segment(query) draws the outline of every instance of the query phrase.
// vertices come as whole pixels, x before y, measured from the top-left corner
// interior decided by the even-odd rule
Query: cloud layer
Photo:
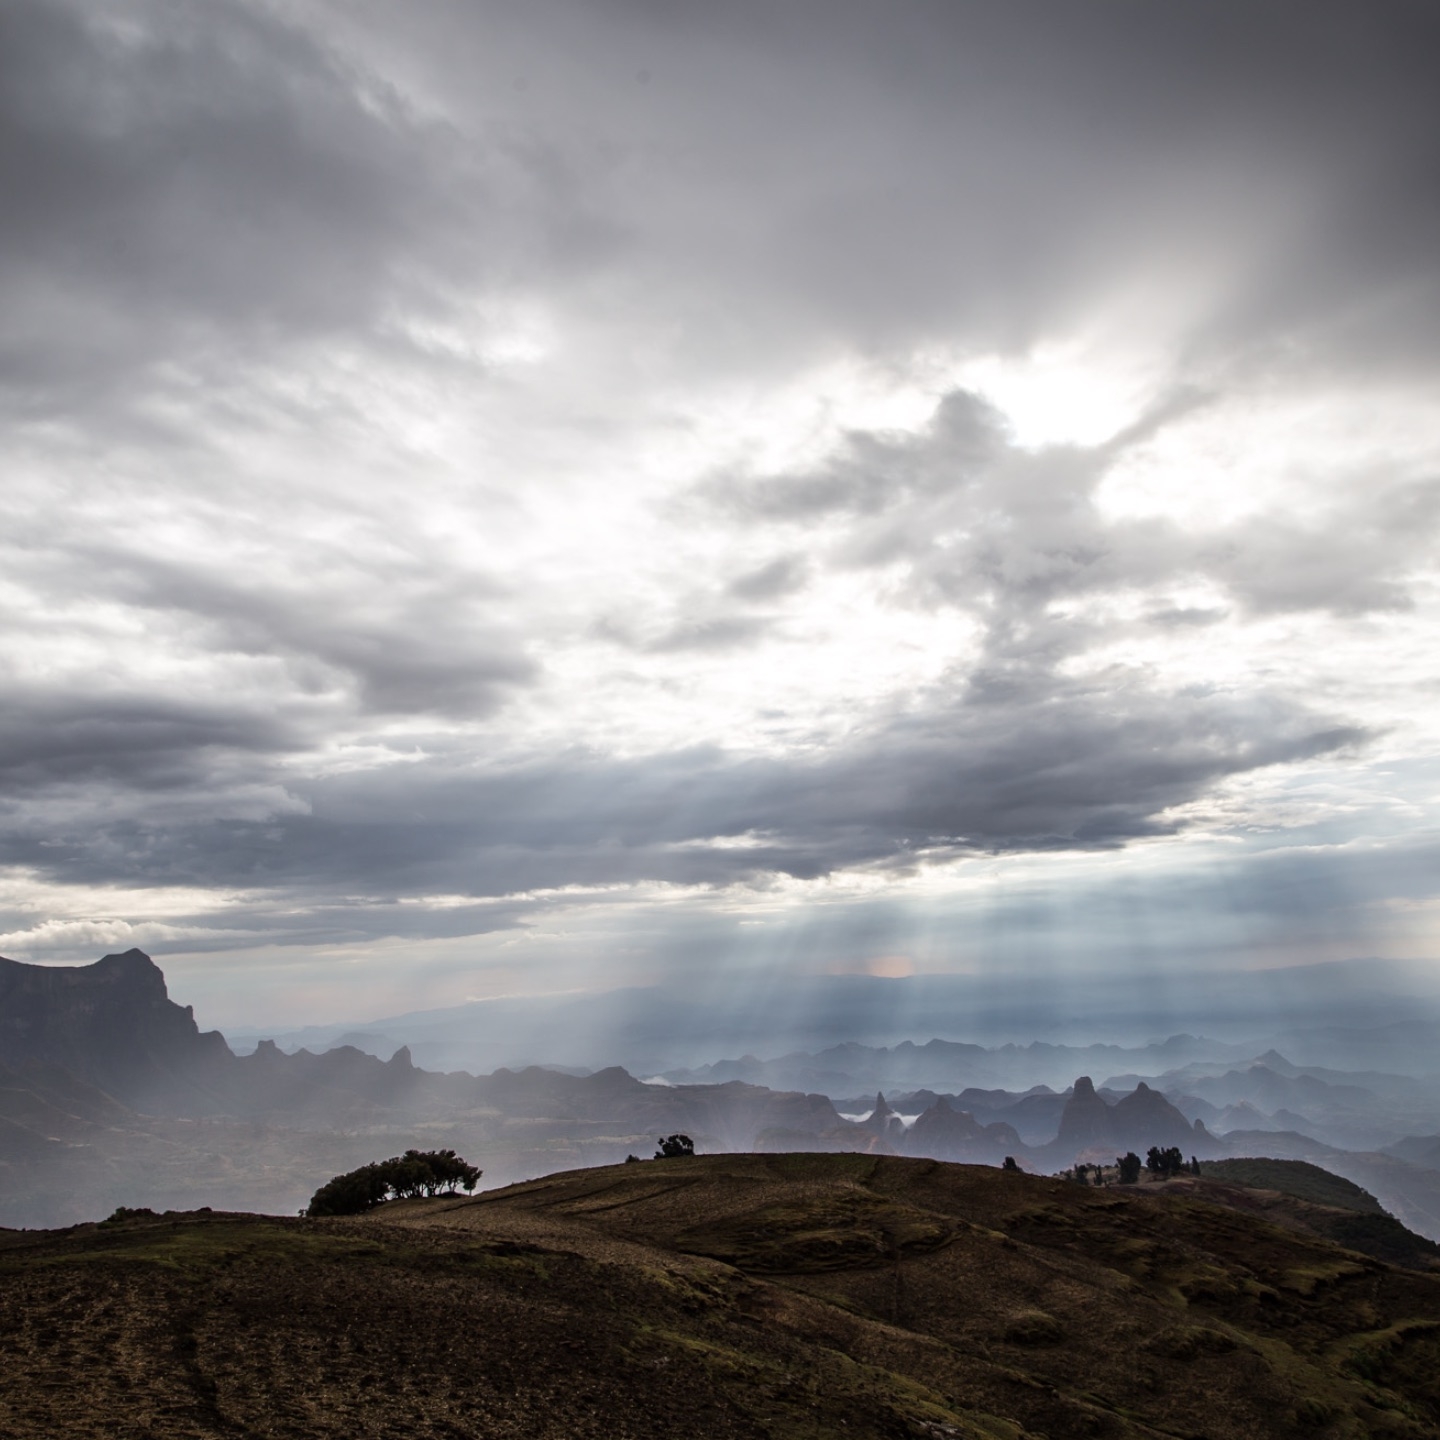
[[[21,958],[88,959],[100,934],[136,935],[204,976],[222,1012],[266,952],[304,977],[274,1001],[364,1014],[380,973],[434,974],[435,995],[609,983],[704,964],[829,965],[805,929],[858,965],[906,950],[930,967],[988,964],[984,913],[1041,955],[1100,957],[1111,913],[1095,888],[1097,859],[1136,915],[1126,963],[1149,964],[1179,943],[1237,962],[1314,954],[1307,899],[1240,921],[1264,874],[1325,875],[1346,953],[1435,954],[1433,908],[1404,857],[1429,852],[1436,824],[1432,758],[1440,473],[1440,203],[1433,150],[1440,21],[1428,4],[1216,4],[1196,12],[1144,5],[818,5],[409,6],[404,26],[375,6],[130,0],[110,8],[21,0],[0,17],[0,233],[0,423],[4,428],[0,758],[1,929]],[[1234,915],[1167,927],[1168,895],[1213,892],[1219,854],[1236,873]]]

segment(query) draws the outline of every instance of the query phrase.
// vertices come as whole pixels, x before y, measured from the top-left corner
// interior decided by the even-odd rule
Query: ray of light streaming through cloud
[[[937,3],[409,4],[11,0],[0,16],[0,517],[0,951],[21,960],[71,963],[140,944],[213,1024],[298,1023],[495,998],[680,983],[804,1008],[796,977],[1002,976],[1169,979],[1352,957],[1440,963],[1439,605],[1440,14],[1415,0],[1352,4]]]

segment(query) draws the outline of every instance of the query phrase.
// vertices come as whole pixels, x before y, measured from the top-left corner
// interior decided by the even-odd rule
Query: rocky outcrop
[[[931,1107],[918,1116],[909,1133],[913,1138],[931,1143],[958,1143],[988,1140],[985,1129],[970,1112],[954,1109],[946,1096],[938,1096]]]
[[[889,1105],[882,1093],[877,1093],[875,1106],[872,1112],[865,1120],[858,1122],[861,1128],[877,1138],[888,1141],[898,1140],[904,1132],[904,1123]]]
[[[1151,1145],[1163,1148],[1179,1146],[1188,1158],[1191,1153],[1214,1153],[1213,1141],[1200,1122],[1198,1131],[1185,1116],[1162,1095],[1141,1081],[1130,1095],[1122,1097],[1111,1110],[1117,1142],[1143,1156]]]
[[[170,1001],[162,972],[144,952],[134,949],[79,967],[44,967],[0,959],[0,1062],[16,1068],[36,1063],[61,1069],[136,1109],[174,1109],[178,1100],[184,1112],[211,1113],[222,1106],[215,1090],[234,1058],[219,1032],[200,1032],[191,1009]]]
[[[931,1107],[920,1114],[904,1137],[903,1148],[905,1154],[968,1163],[1000,1165],[1005,1156],[1024,1153],[1025,1149],[1013,1127],[999,1122],[983,1125],[969,1112],[955,1109],[945,1096],[939,1096]]]
[[[1112,1109],[1096,1091],[1090,1076],[1080,1076],[1075,1082],[1071,1096],[1062,1112],[1055,1145],[1081,1150],[1094,1147],[1109,1147],[1119,1142]]]

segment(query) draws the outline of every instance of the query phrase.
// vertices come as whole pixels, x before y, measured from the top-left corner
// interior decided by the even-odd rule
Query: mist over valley
[[[0,1225],[48,1227],[102,1219],[116,1207],[248,1209],[293,1214],[330,1175],[407,1148],[456,1149],[484,1171],[486,1188],[584,1166],[648,1157],[656,1136],[685,1132],[701,1153],[839,1152],[916,1156],[1053,1173],[1173,1146],[1194,1161],[1240,1156],[1309,1161],[1361,1185],[1414,1232],[1440,1241],[1440,1086],[1432,1070],[1417,1075],[1298,1066],[1277,1052],[1179,1034],[1152,1046],[982,1045],[937,1039],[879,1047],[852,1042],[764,1061],[751,1056],[660,1075],[613,1064],[600,1069],[536,1065],[477,1073],[426,1070],[403,1045],[383,1059],[352,1044],[286,1049],[269,1038],[242,1055],[168,997],[164,977],[149,957],[134,949],[81,968],[0,965]],[[1414,1040],[1421,1021],[1349,1031],[1349,1043],[1383,1053],[1396,1025]]]

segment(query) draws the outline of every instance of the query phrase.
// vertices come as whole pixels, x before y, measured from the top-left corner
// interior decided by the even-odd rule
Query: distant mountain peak
[[[123,952],[113,952],[104,956],[94,964],[109,966],[123,965],[135,968],[154,970],[159,974],[159,968],[148,954],[137,947],[133,947]]]
[[[1073,1154],[1090,1147],[1107,1145],[1124,1146],[1142,1152],[1152,1145],[1165,1146],[1209,1139],[1203,1127],[1198,1130],[1165,1096],[1142,1081],[1112,1105],[1098,1093],[1089,1077],[1079,1076],[1061,1114],[1055,1153]]]
[[[109,984],[116,984],[135,995],[158,1001],[168,1001],[168,990],[163,972],[147,953],[133,947],[127,951],[109,954],[87,967],[74,967],[76,976],[86,973]],[[188,1015],[190,1007],[184,1007]]]
[[[1287,1078],[1294,1078],[1299,1072],[1298,1068],[1275,1049],[1271,1048],[1256,1058],[1255,1064]]]

